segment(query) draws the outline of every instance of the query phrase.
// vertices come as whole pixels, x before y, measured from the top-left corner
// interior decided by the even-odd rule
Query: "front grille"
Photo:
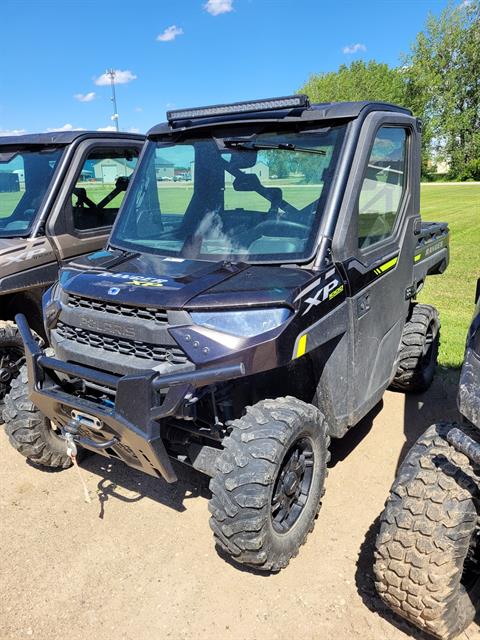
[[[76,327],[69,326],[59,322],[56,328],[59,336],[91,347],[103,349],[112,352],[144,359],[169,362],[175,365],[183,364],[188,361],[187,356],[179,347],[156,345],[138,341],[134,341],[123,338],[112,337]]]
[[[131,306],[117,304],[110,302],[101,301],[70,294],[68,297],[68,306],[75,308],[79,308],[103,312],[123,317],[154,321],[159,324],[168,324],[167,310],[145,307],[139,308]]]

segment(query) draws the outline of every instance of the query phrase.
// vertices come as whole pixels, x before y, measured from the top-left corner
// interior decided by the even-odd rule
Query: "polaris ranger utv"
[[[314,523],[324,489],[330,437],[341,437],[378,402],[389,385],[414,392],[431,384],[438,346],[438,318],[435,309],[412,302],[428,274],[441,273],[448,264],[448,225],[422,224],[419,215],[420,125],[407,109],[379,103],[310,104],[305,96],[168,112],[168,122],[152,128],[106,250],[77,261],[62,270],[59,282],[44,296],[44,318],[54,355],[46,354],[32,338],[24,318],[17,319],[27,350],[29,389],[26,370],[9,396],[5,415],[11,443],[36,463],[65,467],[71,463],[66,448],[86,447],[172,483],[178,478],[172,460],[189,465],[211,477],[211,525],[218,545],[238,561],[265,570],[280,570],[295,556]],[[190,180],[175,183],[164,178],[177,171],[189,170]],[[28,394],[39,411],[25,401]]]
[[[138,135],[76,131],[58,133],[25,135],[0,138],[0,404],[22,360],[23,344],[13,321],[16,314],[20,312],[25,314],[33,330],[45,338],[41,310],[41,298],[46,289],[57,279],[59,264],[102,247],[106,241],[144,138]]]
[[[412,448],[402,464],[381,518],[381,528],[377,539],[375,568],[377,589],[381,597],[394,611],[425,631],[443,640],[449,640],[462,632],[473,620],[480,604],[479,527],[480,496],[480,278],[477,283],[476,306],[473,321],[468,332],[464,362],[460,377],[458,396],[458,407],[465,420],[463,425],[445,423],[433,424]]]

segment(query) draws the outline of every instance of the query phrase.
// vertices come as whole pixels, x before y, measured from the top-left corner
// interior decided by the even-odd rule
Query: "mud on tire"
[[[411,314],[404,327],[397,362],[397,369],[390,386],[393,389],[406,392],[421,392],[427,390],[433,380],[437,363],[440,333],[440,324],[437,310],[433,306],[417,303],[412,306]]]
[[[217,472],[210,482],[212,497],[209,504],[211,515],[210,524],[219,547],[238,562],[267,571],[276,571],[284,568],[297,553],[313,526],[321,504],[327,470],[329,438],[326,434],[325,418],[318,409],[292,397],[262,401],[246,409],[245,415],[232,423],[230,435],[224,440],[224,450],[217,461]]]
[[[447,433],[457,425],[441,423],[429,428],[413,447],[402,464],[381,518],[381,528],[376,542],[375,565],[376,588],[380,596],[392,610],[429,633],[444,640],[455,637],[473,621],[479,597],[480,576],[477,565],[479,486],[476,469],[463,453],[455,450],[446,440]],[[462,430],[479,442],[480,436],[477,429],[463,426]]]
[[[67,468],[71,466],[71,461],[67,454],[64,440],[57,435],[53,429],[50,422],[35,406],[29,398],[27,368],[24,364],[21,369],[18,377],[12,380],[10,393],[5,397],[5,406],[3,412],[3,418],[10,443],[17,451],[37,465],[48,467]]]

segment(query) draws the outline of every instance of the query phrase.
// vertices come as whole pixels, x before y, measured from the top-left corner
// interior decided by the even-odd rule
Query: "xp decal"
[[[315,293],[304,300],[307,306],[302,315],[306,315],[312,308],[317,306],[329,299],[332,299],[344,290],[344,286],[340,282],[339,277],[335,268],[331,268],[323,277],[319,278],[306,287],[295,299],[294,302],[300,300],[320,286]]]
[[[11,256],[7,257],[4,264],[7,266],[16,263],[27,261],[35,260],[41,255],[47,253],[47,249],[42,246],[40,247],[33,247],[22,252]]]

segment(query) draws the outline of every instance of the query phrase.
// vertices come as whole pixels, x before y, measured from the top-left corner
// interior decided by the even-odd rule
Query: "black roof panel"
[[[260,122],[273,122],[298,123],[324,120],[353,119],[372,111],[389,111],[408,115],[412,115],[410,110],[394,104],[382,102],[361,101],[363,102],[344,102],[312,104],[308,107],[295,107],[290,109],[270,110],[242,113],[233,113],[226,115],[204,117],[185,120],[174,120],[156,125],[147,132],[147,137],[155,137],[181,130],[185,130],[209,126],[233,123]]]
[[[128,139],[141,141],[145,139],[144,135],[138,134],[95,131],[76,130],[65,131],[7,136],[0,136],[0,147],[13,145],[14,146],[33,145],[46,146],[50,145],[65,146],[70,144],[76,140],[82,138]]]

